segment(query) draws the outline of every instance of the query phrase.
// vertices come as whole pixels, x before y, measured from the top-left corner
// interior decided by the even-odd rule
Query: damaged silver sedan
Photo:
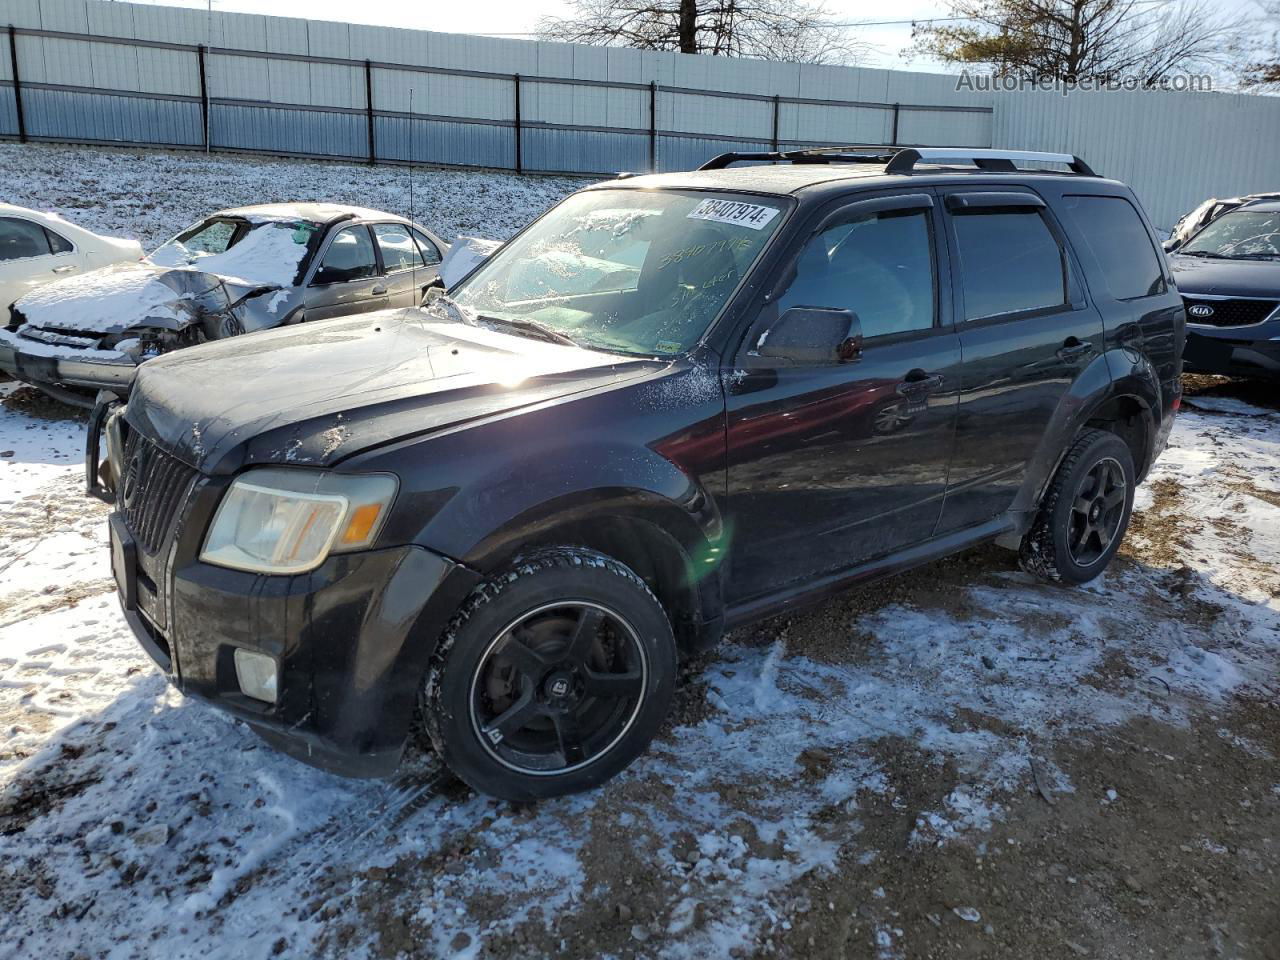
[[[439,266],[448,246],[428,230],[392,214],[362,208],[327,204],[271,204],[220,211],[177,235],[140,262],[120,264],[44,286],[19,299],[11,308],[9,324],[0,331],[0,369],[63,401],[88,406],[101,388],[126,394],[138,365],[151,357],[201,343],[312,320],[421,303],[427,289],[439,283]]]

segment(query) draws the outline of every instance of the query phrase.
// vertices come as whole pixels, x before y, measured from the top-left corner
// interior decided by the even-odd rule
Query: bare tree
[[[1247,60],[1241,79],[1242,84],[1245,88],[1280,90],[1280,0],[1262,5],[1264,17],[1261,27],[1257,34],[1257,43],[1252,57]]]
[[[851,63],[865,50],[842,25],[835,23],[825,6],[800,0],[575,0],[573,14],[562,18],[543,18],[538,32],[547,39],[599,45],[624,46],[644,49],[810,63]]]
[[[1207,0],[1043,0],[952,0],[951,15],[961,22],[928,22],[914,25],[912,53],[928,55],[950,63],[983,64],[1015,76],[1071,82],[1134,80],[1153,87],[1177,72],[1222,73],[1235,65],[1250,22],[1246,15],[1222,10]]]

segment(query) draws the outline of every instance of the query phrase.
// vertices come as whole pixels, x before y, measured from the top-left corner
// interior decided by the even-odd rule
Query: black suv
[[[319,321],[165,355],[142,366],[126,408],[101,402],[89,435],[89,485],[117,502],[110,520],[113,565],[126,615],[142,644],[183,691],[209,699],[297,758],[352,775],[383,775],[394,769],[410,736],[424,735],[455,772],[480,791],[508,798],[545,797],[588,788],[621,771],[647,747],[671,701],[680,654],[712,645],[726,628],[991,540],[1019,550],[1025,567],[1057,581],[1086,582],[1105,569],[1126,529],[1135,488],[1165,444],[1178,403],[1185,312],[1154,233],[1130,191],[1071,156],[946,149],[838,148],[826,151],[722,155],[695,172],[617,179],[572,194],[427,307]],[[107,463],[98,464],[99,433],[106,434]]]

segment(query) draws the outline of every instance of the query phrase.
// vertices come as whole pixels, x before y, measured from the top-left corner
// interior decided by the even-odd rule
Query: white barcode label
[[[775,207],[721,199],[708,199],[701,202],[687,215],[687,219],[700,219],[743,226],[756,230],[764,228],[780,211]]]

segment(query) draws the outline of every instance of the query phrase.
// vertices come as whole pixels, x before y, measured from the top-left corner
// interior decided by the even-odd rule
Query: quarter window
[[[966,319],[971,320],[998,315],[1059,306],[1067,303],[1065,261],[1062,249],[1039,212],[1033,208],[995,209],[953,212],[952,221],[958,242],[960,267]]]
[[[378,274],[374,247],[367,228],[361,225],[342,229],[335,235],[326,252],[314,279],[314,284],[327,284],[372,278]]]
[[[811,239],[798,258],[795,279],[779,301],[780,312],[794,306],[848,309],[858,316],[865,337],[929,329],[934,325],[935,287],[929,214],[923,210],[877,212],[832,226]]]
[[[415,243],[406,227],[396,224],[377,224],[372,228],[381,254],[384,267],[388,273],[420,267],[424,265]]]
[[[50,251],[49,242],[43,228],[28,221],[15,218],[0,218],[0,261],[17,260],[48,255]]]
[[[1064,196],[1064,205],[1076,228],[1097,260],[1111,296],[1119,301],[1155,295],[1164,292],[1164,277],[1151,240],[1135,209],[1126,199],[1118,196]]]

